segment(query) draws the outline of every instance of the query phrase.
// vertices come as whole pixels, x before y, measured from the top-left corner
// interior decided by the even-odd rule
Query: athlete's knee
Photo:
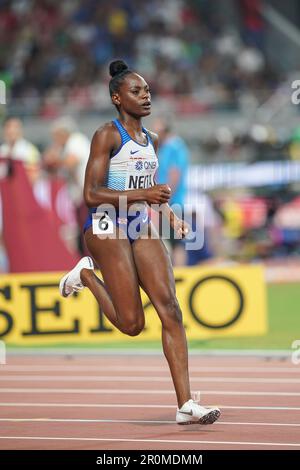
[[[144,327],[144,320],[135,320],[122,325],[122,332],[127,335],[130,336],[137,336],[143,331]]]
[[[177,300],[175,296],[170,296],[167,300],[161,307],[159,312],[163,327],[167,328],[170,327],[174,326],[174,324],[178,325],[178,324],[182,325],[182,313],[179,305]]]

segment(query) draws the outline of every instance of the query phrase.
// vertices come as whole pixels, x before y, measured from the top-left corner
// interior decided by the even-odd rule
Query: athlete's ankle
[[[179,409],[187,402],[192,398],[190,395],[187,395],[183,397],[177,401],[177,404]]]

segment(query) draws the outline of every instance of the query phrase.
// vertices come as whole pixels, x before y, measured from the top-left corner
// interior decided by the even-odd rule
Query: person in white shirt
[[[89,155],[90,143],[89,139],[82,133],[77,130],[76,124],[71,117],[61,117],[53,122],[51,129],[53,143],[45,152],[43,156],[44,163],[47,169],[65,178],[67,182],[71,196],[75,204],[79,207],[83,199],[83,190],[85,170]]]
[[[78,131],[76,124],[72,118],[68,117],[61,117],[54,121],[51,128],[52,140],[52,144],[45,152],[43,156],[44,166],[49,172],[61,177],[66,181],[69,194],[75,207],[78,225],[76,234],[68,235],[70,239],[77,240],[76,243],[80,252],[84,254],[85,248],[81,231],[78,227],[82,226],[87,216],[87,208],[83,200],[83,193],[85,170],[89,156],[90,148],[90,141],[84,134]]]
[[[28,176],[32,184],[35,182],[39,175],[40,167],[40,152],[34,145],[23,137],[23,126],[21,120],[15,117],[9,117],[6,121],[3,128],[3,143],[0,147],[0,158],[9,158],[23,162]]]

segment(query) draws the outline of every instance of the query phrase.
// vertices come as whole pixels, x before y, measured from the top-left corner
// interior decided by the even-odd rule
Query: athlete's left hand
[[[171,225],[174,231],[179,237],[180,238],[185,238],[189,233],[191,229],[190,225],[183,220],[179,219],[180,218],[175,217],[172,222]]]

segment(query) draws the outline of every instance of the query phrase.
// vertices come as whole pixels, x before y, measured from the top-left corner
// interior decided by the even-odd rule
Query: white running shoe
[[[180,409],[177,409],[176,420],[177,424],[181,425],[196,424],[200,424],[204,425],[213,423],[219,418],[221,414],[220,410],[216,407],[208,408],[201,406],[196,402],[190,398]]]
[[[77,292],[81,290],[85,287],[82,283],[80,276],[81,270],[85,268],[94,270],[94,265],[91,257],[87,256],[81,259],[73,269],[69,272],[60,280],[59,287],[60,293],[63,297],[67,297],[71,296],[75,292]]]

